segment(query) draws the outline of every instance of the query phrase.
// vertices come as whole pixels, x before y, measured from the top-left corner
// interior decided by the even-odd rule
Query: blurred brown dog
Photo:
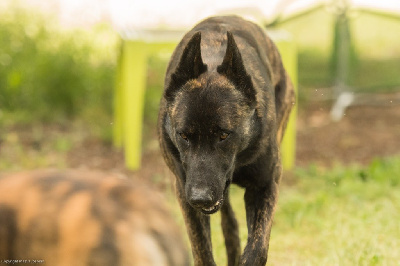
[[[28,262],[49,265],[67,266],[74,265],[107,265],[111,266],[122,265],[190,265],[189,257],[178,230],[173,220],[163,204],[159,195],[145,186],[120,178],[108,176],[104,174],[74,171],[59,171],[47,170],[21,173],[10,175],[0,175],[0,261],[17,265],[24,265]]]

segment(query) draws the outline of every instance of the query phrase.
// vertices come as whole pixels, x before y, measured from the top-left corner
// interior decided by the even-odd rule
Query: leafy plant
[[[45,15],[23,9],[15,4],[9,8],[0,12],[1,19],[0,24],[0,110],[4,116],[19,113],[26,117],[25,121],[57,121],[61,118],[72,118],[82,115],[92,114],[98,112],[104,117],[110,117],[112,112],[112,97],[116,57],[116,50],[117,36],[107,27],[100,25],[90,30],[68,30],[58,27],[55,19]],[[91,120],[90,116],[86,119]]]

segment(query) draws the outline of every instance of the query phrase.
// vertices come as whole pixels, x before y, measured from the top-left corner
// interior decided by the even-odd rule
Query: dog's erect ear
[[[281,74],[281,81],[276,85],[275,90],[275,96],[276,116],[278,129],[277,136],[278,143],[280,143],[283,137],[289,118],[291,110],[296,100],[293,83],[291,81],[288,75],[282,65]]]
[[[240,90],[251,102],[255,102],[255,92],[254,88],[252,84],[251,77],[247,73],[243,63],[242,57],[233,36],[231,32],[227,31],[227,46],[226,53],[223,60],[222,64],[217,67],[217,72],[225,76],[234,83],[238,90]]]
[[[167,98],[171,99],[176,91],[180,89],[186,82],[192,79],[198,78],[201,74],[207,71],[207,65],[204,64],[201,55],[201,33],[197,32],[192,36],[190,40],[187,44],[183,52],[178,65],[175,71],[171,76],[171,80],[165,92]]]

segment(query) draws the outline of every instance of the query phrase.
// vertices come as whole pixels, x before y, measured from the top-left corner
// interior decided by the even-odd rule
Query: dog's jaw
[[[222,205],[223,201],[223,198],[222,198],[216,202],[212,207],[207,208],[203,208],[201,209],[202,213],[207,214],[207,215],[212,214],[218,211]]]
[[[226,196],[227,191],[231,183],[231,182],[229,179],[226,183],[223,194],[222,198],[219,199],[213,206],[206,208],[202,208],[200,209],[203,214],[210,215],[216,213],[220,209],[224,202],[224,200]]]

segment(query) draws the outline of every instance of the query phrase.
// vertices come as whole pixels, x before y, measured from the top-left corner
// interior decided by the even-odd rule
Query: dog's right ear
[[[256,93],[254,89],[252,81],[250,76],[247,72],[244,65],[241,54],[232,33],[228,31],[227,34],[227,46],[225,55],[222,64],[217,67],[217,72],[225,76],[234,83],[239,90],[248,98],[251,103],[255,103],[255,97]]]
[[[171,79],[169,84],[165,91],[165,95],[167,99],[172,99],[176,91],[180,89],[187,81],[198,78],[201,74],[207,71],[207,65],[203,63],[201,55],[201,33],[197,32],[192,36],[190,40],[187,44],[183,52],[178,65],[175,71],[171,76]]]

